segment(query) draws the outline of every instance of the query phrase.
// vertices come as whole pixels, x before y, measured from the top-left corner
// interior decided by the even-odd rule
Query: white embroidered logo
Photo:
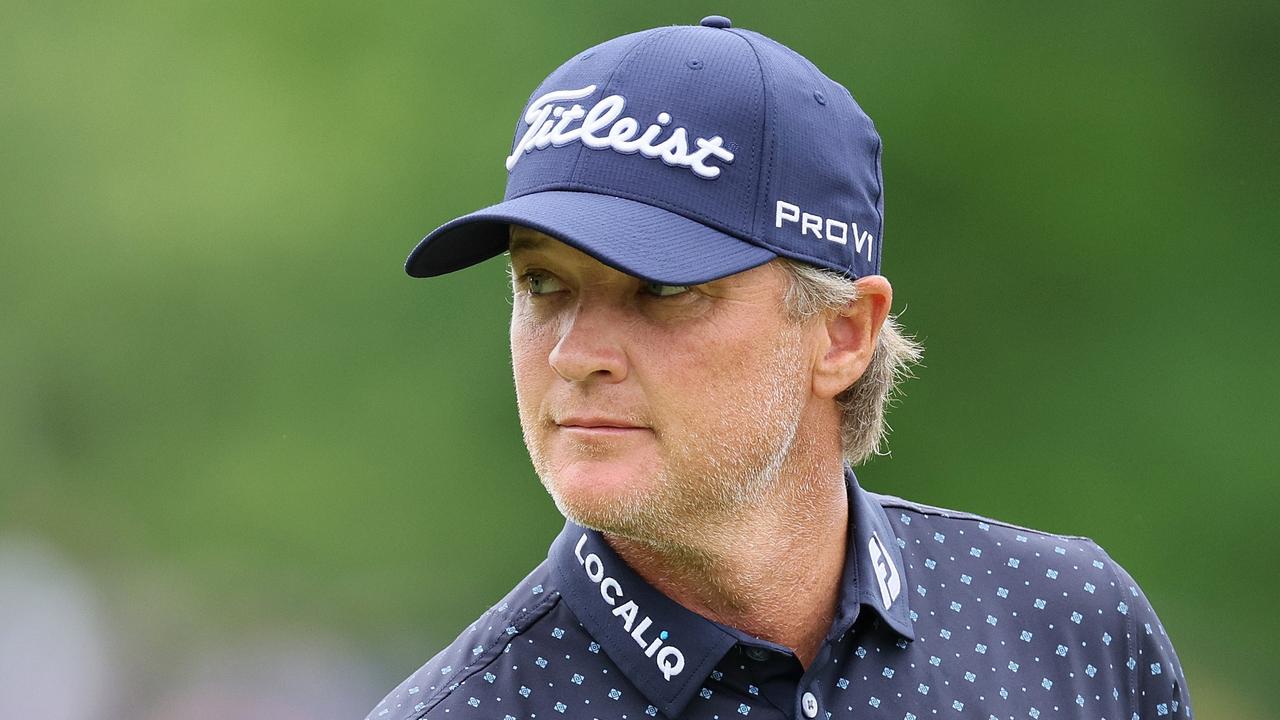
[[[567,108],[555,103],[585,98],[595,92],[596,86],[590,85],[576,90],[563,90],[546,93],[531,103],[524,116],[528,129],[506,161],[506,167],[510,172],[523,155],[549,146],[562,147],[576,141],[591,149],[610,149],[623,154],[639,153],[645,157],[656,158],[673,167],[687,167],[700,177],[713,180],[721,174],[721,168],[706,163],[709,158],[718,158],[727,164],[733,162],[734,154],[724,147],[721,136],[693,139],[697,149],[690,153],[688,133],[684,127],[675,127],[667,138],[655,144],[658,137],[673,120],[669,112],[658,113],[656,124],[649,125],[641,134],[639,121],[632,117],[620,117],[627,102],[621,95],[614,94],[600,100],[588,110],[576,103]],[[571,127],[579,119],[582,124]]]
[[[868,541],[871,562],[875,570],[883,603],[886,611],[901,593],[901,577],[889,555],[876,533],[873,532]]]
[[[623,627],[641,648],[645,656],[654,659],[659,671],[668,682],[684,670],[685,660],[682,651],[673,644],[664,644],[669,638],[668,631],[662,630],[651,640],[644,635],[654,622],[647,614],[638,620],[640,609],[634,600],[627,599],[619,606],[619,601],[624,600],[624,591],[619,582],[607,574],[601,558],[594,553],[588,553],[584,558],[582,551],[588,539],[584,532],[574,548],[574,554],[590,581],[597,584],[602,599],[609,605],[614,607],[610,614],[621,619]]]
[[[815,238],[823,239],[843,245],[847,245],[852,237],[855,254],[865,254],[868,261],[872,260],[875,237],[865,230],[860,230],[856,222],[845,222],[840,220],[827,218],[808,212],[802,212],[800,206],[778,199],[775,208],[775,228],[783,228],[784,223],[799,223],[802,238],[811,232]]]

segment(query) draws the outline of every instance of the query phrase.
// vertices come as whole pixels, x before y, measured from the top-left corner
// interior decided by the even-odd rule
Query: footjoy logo
[[[890,607],[899,595],[901,590],[901,578],[888,553],[877,535],[873,532],[868,541],[868,547],[872,564],[876,573],[882,600],[886,610]]]
[[[650,642],[644,635],[653,622],[647,615],[636,622],[640,610],[634,601],[628,600],[619,605],[624,596],[623,589],[615,578],[606,575],[601,559],[595,553],[581,554],[588,537],[584,533],[575,547],[575,556],[591,581],[597,584],[601,596],[608,605],[615,606],[611,613],[621,619],[623,626],[642,649],[646,657],[654,658],[658,668],[668,682],[683,671],[685,662],[682,652],[674,645],[663,645],[669,634],[664,630],[660,632]]]
[[[778,199],[775,208],[775,227],[780,229],[784,227],[784,223],[794,224],[798,223],[802,237],[810,233],[817,239],[823,239],[843,245],[847,245],[851,239],[854,244],[855,254],[865,254],[868,260],[872,260],[874,237],[864,230],[860,231],[857,223],[827,218],[807,212],[803,212],[799,206]]]
[[[639,154],[648,158],[659,158],[668,165],[688,168],[701,178],[714,179],[720,175],[722,168],[706,164],[709,158],[718,158],[727,164],[733,162],[734,154],[725,147],[722,137],[695,138],[693,143],[698,148],[691,153],[688,134],[684,127],[675,127],[666,139],[655,143],[673,118],[669,112],[659,112],[655,122],[641,132],[640,121],[632,117],[620,117],[627,103],[623,96],[615,94],[601,99],[588,110],[576,103],[567,108],[557,102],[584,98],[595,92],[596,86],[590,85],[583,88],[550,92],[534,100],[527,109],[524,118],[529,128],[506,160],[505,166],[510,172],[523,155],[549,146],[562,147],[577,141],[591,149],[610,149],[623,154]]]

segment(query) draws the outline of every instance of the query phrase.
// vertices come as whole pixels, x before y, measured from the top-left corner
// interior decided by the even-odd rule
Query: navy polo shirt
[[[614,553],[599,533],[568,522],[539,566],[449,645],[391,692],[368,715],[369,720],[476,718],[508,720],[704,718],[712,720],[834,718],[1035,720],[1053,718],[1191,718],[1184,676],[1169,639],[1138,584],[1097,545],[1087,538],[1055,535],[864,491],[846,467],[851,522],[837,615],[814,662],[806,670],[788,648],[718,623],[687,610],[649,585]]]

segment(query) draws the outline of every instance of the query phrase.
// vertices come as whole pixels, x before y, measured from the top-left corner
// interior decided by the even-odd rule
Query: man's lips
[[[570,416],[556,419],[556,424],[559,428],[576,433],[589,434],[623,434],[647,430],[648,428],[623,419],[600,416]]]

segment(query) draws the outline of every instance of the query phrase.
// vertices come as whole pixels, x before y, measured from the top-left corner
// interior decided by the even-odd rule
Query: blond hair
[[[871,361],[861,376],[835,398],[841,412],[840,428],[844,459],[854,466],[875,456],[887,454],[884,448],[887,435],[891,429],[885,419],[885,411],[898,398],[900,383],[914,376],[913,367],[921,362],[924,347],[912,336],[905,334],[894,315],[890,314],[881,327]],[[825,312],[836,312],[858,299],[859,293],[855,281],[830,271],[782,257],[781,264],[788,272],[790,282],[784,298],[785,309],[796,320],[804,320]]]

